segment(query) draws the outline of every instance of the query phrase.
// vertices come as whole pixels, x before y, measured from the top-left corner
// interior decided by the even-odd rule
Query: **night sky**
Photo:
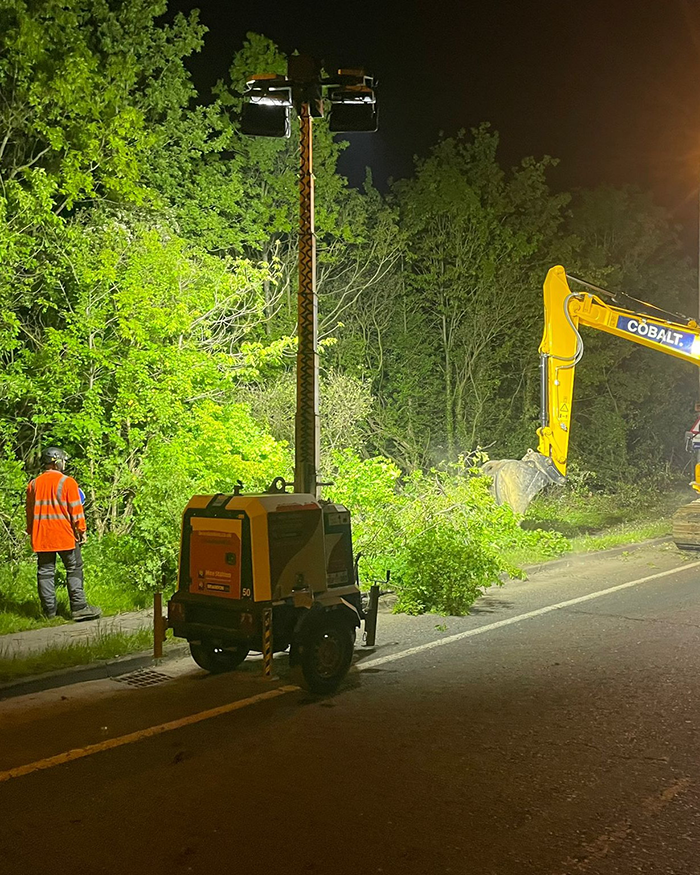
[[[425,154],[442,130],[448,135],[488,120],[501,135],[501,160],[509,166],[525,155],[553,155],[562,161],[550,179],[557,188],[633,183],[650,190],[684,228],[690,251],[697,231],[697,203],[700,162],[700,1],[692,0],[466,0],[462,3],[420,0],[364,2],[314,2],[175,0],[172,9],[200,8],[202,21],[210,28],[203,53],[189,64],[198,85],[205,88],[225,73],[232,53],[241,45],[247,31],[265,33],[287,52],[298,49],[325,60],[327,68],[362,65],[379,80],[380,132],[354,136],[340,168],[356,182],[369,164],[378,183],[410,173],[414,154]]]

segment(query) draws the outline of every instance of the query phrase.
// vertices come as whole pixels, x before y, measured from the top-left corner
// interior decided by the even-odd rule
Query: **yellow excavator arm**
[[[537,432],[539,437],[538,451],[552,461],[560,475],[566,475],[575,368],[583,353],[583,344],[579,331],[580,324],[591,327],[696,364],[700,366],[700,328],[696,322],[676,323],[612,305],[589,291],[572,292],[564,267],[556,266],[549,270],[544,285],[544,330],[540,349],[541,397],[541,425]],[[696,482],[700,481],[700,472],[696,472]]]
[[[493,478],[493,493],[499,503],[509,503],[518,513],[524,513],[531,500],[546,484],[564,482],[567,467],[575,369],[583,354],[583,342],[579,330],[581,325],[597,329],[695,364],[700,366],[700,326],[693,320],[681,323],[623,308],[605,301],[591,289],[603,294],[610,294],[586,282],[568,276],[563,266],[555,266],[549,270],[544,283],[544,331],[540,346],[541,424],[537,431],[539,439],[538,451],[529,450],[522,460],[489,461],[482,470]],[[693,487],[700,493],[700,452],[695,466]],[[571,291],[569,279],[585,290]],[[665,312],[654,306],[638,302],[649,309]],[[700,524],[697,540],[700,547]]]

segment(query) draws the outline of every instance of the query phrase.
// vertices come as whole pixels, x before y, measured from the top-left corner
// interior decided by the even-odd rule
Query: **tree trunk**
[[[450,461],[454,460],[455,448],[454,423],[454,405],[452,379],[452,367],[450,343],[446,316],[442,316],[442,335],[444,359],[444,387],[445,395],[444,399],[445,409],[445,417],[447,452],[447,456]]]

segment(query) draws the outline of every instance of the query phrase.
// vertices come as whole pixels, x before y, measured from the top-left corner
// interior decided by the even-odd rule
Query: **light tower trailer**
[[[318,500],[311,494],[287,493],[279,477],[264,494],[244,495],[238,487],[232,495],[194,496],[184,511],[177,590],[168,603],[168,623],[176,636],[188,639],[192,655],[199,666],[212,673],[234,669],[253,650],[264,654],[266,671],[270,672],[272,653],[290,649],[290,662],[310,690],[323,694],[333,692],[350,668],[357,629],[365,617],[353,559],[350,513],[344,506]]]

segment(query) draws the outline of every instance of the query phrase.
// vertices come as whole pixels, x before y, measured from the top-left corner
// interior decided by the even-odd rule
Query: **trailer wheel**
[[[347,673],[351,663],[353,654],[353,632],[349,623],[329,615],[315,619],[304,632],[298,646],[298,660],[306,687],[314,693],[327,694],[334,692]]]
[[[249,651],[244,645],[236,645],[232,647],[224,647],[221,642],[210,640],[203,640],[199,642],[190,642],[190,649],[192,657],[198,666],[211,673],[215,674],[233,670],[244,661]]]

